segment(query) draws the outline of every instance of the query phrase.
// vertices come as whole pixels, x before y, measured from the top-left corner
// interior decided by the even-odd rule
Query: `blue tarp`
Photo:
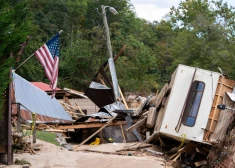
[[[21,109],[28,110],[37,114],[38,114],[58,119],[67,120],[72,120],[71,116],[67,113],[59,102],[54,98],[52,98],[45,92],[33,85],[31,83],[24,79],[20,76],[13,72],[13,82],[14,86],[15,96],[16,103],[18,103],[22,104]],[[24,107],[28,108],[26,109]]]

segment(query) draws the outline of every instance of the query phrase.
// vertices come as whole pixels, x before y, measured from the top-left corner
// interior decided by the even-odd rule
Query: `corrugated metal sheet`
[[[40,89],[44,91],[52,91],[52,88],[51,90],[50,85],[47,84],[42,82],[29,82]],[[62,89],[60,89],[60,88],[56,88],[57,91]]]
[[[13,82],[15,94],[15,99],[16,103],[20,103],[21,105],[21,111],[23,110],[30,111],[34,112],[42,116],[44,116],[44,118],[50,118],[54,120],[59,119],[57,120],[61,120],[72,121],[72,119],[69,115],[55,98],[51,98],[51,97],[47,95],[47,93],[41,90],[30,83],[15,73],[13,73]]]

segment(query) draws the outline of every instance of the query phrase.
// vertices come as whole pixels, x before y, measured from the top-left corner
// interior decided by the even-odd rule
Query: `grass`
[[[54,133],[48,132],[36,131],[36,138],[44,141],[47,142],[54,144],[57,146],[61,146],[60,145],[56,140],[56,134]],[[29,134],[33,135],[30,133],[33,133],[30,131]]]

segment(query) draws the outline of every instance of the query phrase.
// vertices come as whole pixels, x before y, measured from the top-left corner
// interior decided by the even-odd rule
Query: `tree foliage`
[[[184,64],[210,70],[217,71],[217,67],[222,68],[228,76],[235,78],[234,65],[231,63],[235,61],[234,53],[235,49],[234,41],[234,21],[235,17],[234,8],[221,1],[195,0],[181,1],[178,7],[172,7],[170,12],[163,20],[150,23],[143,19],[137,17],[129,0],[60,0],[56,1],[50,0],[43,0],[39,1],[33,0],[12,0],[11,6],[9,3],[2,3],[1,10],[1,35],[0,57],[9,58],[10,53],[16,51],[19,47],[26,35],[31,36],[29,43],[24,51],[20,63],[24,60],[59,31],[63,30],[61,37],[61,43],[59,73],[59,81],[58,86],[62,88],[67,87],[83,91],[86,89],[97,70],[108,58],[105,34],[101,12],[101,5],[106,5],[114,7],[118,11],[118,15],[112,15],[107,6],[106,11],[109,27],[114,57],[125,44],[127,47],[116,63],[117,76],[120,86],[127,91],[149,93],[153,88],[160,89],[170,78],[170,76],[178,64]],[[30,81],[39,81],[48,82],[39,61],[34,56],[16,72]],[[13,63],[4,59],[5,68]],[[26,30],[31,22],[30,31]],[[14,30],[14,34],[7,32],[11,32]],[[17,12],[19,10],[24,12]]]
[[[0,0],[0,5],[1,3],[0,10],[0,44],[1,42],[0,49],[0,120],[2,116],[1,113],[3,109],[3,103],[6,95],[5,91],[10,80],[10,68],[14,66],[15,61],[16,60],[12,58],[19,48],[21,43],[26,39],[26,35],[30,32],[28,32],[28,28],[30,27],[30,22],[29,22],[25,20],[26,16],[26,6],[25,2],[21,2],[13,3],[14,1],[10,2],[5,0]]]

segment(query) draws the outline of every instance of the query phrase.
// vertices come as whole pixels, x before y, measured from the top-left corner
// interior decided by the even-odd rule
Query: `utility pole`
[[[109,7],[110,11],[114,14],[115,14],[119,13],[112,7],[101,5],[102,11],[103,21],[105,29],[107,45],[109,57],[109,65],[112,79],[113,87],[114,96],[115,102],[117,102],[117,98],[121,97],[120,96],[119,90],[118,87],[118,82],[116,72],[115,65],[114,63],[112,49],[110,37],[108,24],[107,21],[106,13],[105,8],[108,7]]]

